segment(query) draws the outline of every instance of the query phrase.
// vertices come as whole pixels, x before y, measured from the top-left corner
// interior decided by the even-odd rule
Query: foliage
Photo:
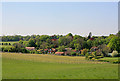
[[[90,32],[88,36],[88,40],[89,39],[92,37],[92,33]]]
[[[72,36],[70,37],[74,36],[70,33],[69,33],[65,36]]]
[[[35,41],[32,39],[31,38],[28,42],[27,47],[36,47]]]
[[[107,45],[103,44],[98,46],[99,52],[96,53],[98,53],[101,55],[103,54],[103,56],[107,56],[110,51],[110,48]],[[101,53],[101,54],[100,54]]]
[[[64,52],[65,50],[65,46],[60,46],[57,48],[59,52]]]
[[[72,57],[73,56],[76,56],[76,52],[71,52]]]
[[[81,54],[84,55],[86,55],[88,51],[87,49],[83,49],[82,51],[81,49]]]
[[[112,51],[114,50],[118,50],[116,51],[120,52],[120,37],[114,36],[116,37],[113,37],[110,41],[108,45],[108,47],[110,47]]]
[[[58,49],[56,48],[60,49],[60,50],[57,51],[63,51],[65,50],[61,50],[64,45],[64,48],[72,48],[73,49],[79,51],[83,49],[88,49],[90,50],[92,46],[93,47],[97,47],[99,49],[95,50],[96,52],[96,56],[108,56],[106,55],[114,50],[118,50],[116,51],[120,52],[120,39],[119,35],[120,31],[116,34],[117,35],[111,34],[108,36],[92,36],[92,35],[91,31],[88,36],[89,37],[83,37],[79,35],[72,35],[71,33],[67,33],[69,34],[62,36],[64,35],[55,35],[51,36],[47,35],[34,35],[28,36],[30,35],[24,36],[19,35],[9,36],[0,36],[0,38],[5,42],[0,42],[0,45],[5,46],[12,46],[12,44],[15,48],[16,52],[20,52],[17,50],[23,50],[20,48],[31,47],[35,47],[36,50],[41,49],[53,48]],[[82,55],[85,55],[86,53],[87,52],[83,53],[82,51]],[[16,43],[20,43],[18,44],[16,46]],[[93,52],[95,51],[90,51],[92,52]],[[9,48],[4,48],[7,49]],[[92,38],[94,39],[91,39]]]
[[[117,57],[118,56],[118,52],[117,51],[113,51],[112,53],[112,57]]]

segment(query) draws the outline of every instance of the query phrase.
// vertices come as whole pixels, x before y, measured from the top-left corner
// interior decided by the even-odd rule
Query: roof
[[[44,51],[47,51],[49,49],[44,49]]]
[[[64,54],[64,52],[55,52],[55,54]]]
[[[54,51],[56,51],[56,49],[54,48],[51,49]]]
[[[36,48],[34,47],[24,47],[28,50],[34,50]]]
[[[91,47],[91,49],[94,48],[94,49],[98,49],[98,47]]]
[[[72,48],[65,48],[65,50],[72,50]]]
[[[78,50],[73,50],[71,51],[76,52]]]
[[[51,39],[52,41],[56,41],[58,39]]]

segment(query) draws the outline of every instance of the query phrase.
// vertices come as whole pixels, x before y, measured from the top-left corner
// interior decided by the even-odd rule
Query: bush
[[[117,57],[118,56],[118,52],[117,51],[113,51],[112,53],[112,57]]]
[[[88,52],[86,55],[85,53],[85,57],[88,58],[89,54]]]
[[[96,57],[98,56],[94,57],[95,59],[99,59],[101,57]]]
[[[88,58],[86,59],[90,60],[94,57],[92,56],[88,56]]]
[[[93,58],[98,59],[103,58],[103,56],[96,56]]]
[[[83,56],[85,55],[79,54],[79,56]]]
[[[120,62],[119,60],[115,60],[117,61],[113,61],[113,64],[119,64]]]
[[[71,52],[71,55],[74,56],[76,55],[76,52]]]
[[[81,49],[81,54],[83,55],[87,54],[88,50],[87,49],[83,49],[82,51]]]
[[[92,58],[91,60],[96,60],[96,58]]]
[[[97,61],[106,62],[110,62],[107,60],[99,60]]]

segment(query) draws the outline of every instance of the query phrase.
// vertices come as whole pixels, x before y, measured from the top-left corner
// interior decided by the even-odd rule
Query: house
[[[55,52],[56,55],[64,55],[64,52]]]
[[[34,50],[35,50],[35,47],[25,47],[26,50],[31,50],[29,51]]]

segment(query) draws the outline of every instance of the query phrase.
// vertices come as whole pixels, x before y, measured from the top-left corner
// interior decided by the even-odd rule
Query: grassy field
[[[27,54],[9,53],[2,53],[2,78],[5,79],[118,79],[118,64],[105,63],[101,62],[93,61],[87,61],[84,57],[80,57],[74,56],[76,57],[64,56],[47,55],[31,54]]]
[[[110,62],[117,61],[120,59],[119,57],[104,57],[106,58],[101,58],[101,60],[106,60]]]

